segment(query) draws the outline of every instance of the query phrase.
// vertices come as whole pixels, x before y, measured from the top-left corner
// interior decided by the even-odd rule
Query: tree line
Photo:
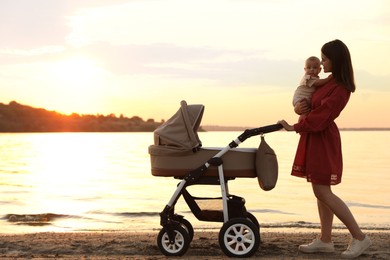
[[[40,108],[36,108],[29,106],[20,104],[15,101],[11,101],[8,105],[6,104],[0,103],[0,132],[152,132],[165,121],[155,122],[154,119],[149,119],[145,121],[140,116],[134,116],[130,118],[121,115],[117,117],[113,114],[105,115],[81,115],[74,113],[70,115],[66,115]]]

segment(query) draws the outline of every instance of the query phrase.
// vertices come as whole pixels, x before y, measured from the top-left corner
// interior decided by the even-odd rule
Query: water
[[[2,233],[18,233],[52,231],[148,231],[161,228],[159,214],[173,194],[179,181],[170,177],[155,177],[151,175],[148,148],[153,141],[153,133],[30,133],[4,134],[0,135],[0,228]],[[389,131],[367,132],[343,131],[344,172],[342,184],[333,187],[334,192],[346,202],[363,228],[379,230],[390,230],[390,196],[388,190],[390,183],[389,147],[390,147]],[[256,179],[248,178],[237,179],[229,182],[229,189],[232,194],[245,197],[247,210],[255,215],[262,226],[270,228],[287,227],[294,229],[319,227],[316,205],[310,185],[303,179],[290,176],[291,166],[299,136],[290,132],[275,132],[266,135],[266,140],[277,154],[279,163],[279,177],[277,185],[272,191],[266,192],[260,189]],[[238,136],[240,132],[203,132],[199,134],[204,146],[225,146]],[[209,229],[219,229],[222,223],[204,222],[198,221],[181,198],[176,205],[176,212],[183,215],[193,224],[194,228]],[[221,196],[219,186],[197,186],[189,187],[194,196],[216,197]],[[244,142],[240,147],[258,147],[259,137],[252,137]],[[342,224],[335,218],[336,227],[343,228]]]

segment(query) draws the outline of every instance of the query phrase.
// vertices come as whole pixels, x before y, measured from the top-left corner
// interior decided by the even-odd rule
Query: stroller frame
[[[229,151],[237,147],[248,138],[279,130],[283,127],[279,124],[276,124],[257,128],[248,129],[206,162],[202,165],[186,174],[179,183],[174,193],[160,215],[160,223],[163,228],[161,229],[157,239],[158,246],[163,253],[168,256],[181,256],[186,252],[193,237],[193,226],[182,216],[174,213],[174,207],[178,200],[182,195],[189,206],[191,210],[198,219],[206,221],[224,222],[219,234],[219,243],[222,250],[227,256],[236,257],[247,257],[252,255],[257,251],[260,244],[260,226],[255,217],[244,208],[245,201],[243,198],[229,194],[228,181],[234,179],[234,177],[224,177],[223,161],[221,157]],[[196,204],[193,198],[185,188],[194,184],[216,185],[220,185],[223,212],[213,212],[216,216],[211,218],[202,216],[202,212]],[[210,166],[216,166],[218,169],[218,176],[204,176],[204,174]]]

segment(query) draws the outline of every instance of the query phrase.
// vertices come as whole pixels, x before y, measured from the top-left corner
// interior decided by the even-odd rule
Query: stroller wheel
[[[178,219],[176,221],[180,223],[180,224],[187,232],[189,236],[190,241],[192,241],[192,240],[194,236],[194,230],[192,224],[187,220],[183,218]]]
[[[244,218],[233,218],[226,222],[222,227],[219,233],[219,243],[222,250],[227,256],[232,257],[248,257],[253,255],[257,251],[260,244],[260,236],[258,227],[254,223],[248,219]]]
[[[260,241],[261,244],[261,238],[260,225],[257,219],[254,215],[249,212],[247,212],[246,217],[248,219],[255,224],[259,231]]]
[[[254,215],[249,212],[246,213],[246,218],[250,220],[252,222],[260,229],[260,225],[257,219]]]
[[[188,234],[186,230],[180,225],[176,225],[173,230],[175,235],[175,238],[173,243],[171,243],[168,234],[167,230],[164,226],[160,231],[157,238],[157,244],[160,250],[164,255],[169,256],[181,256],[185,254],[189,247],[190,241],[189,235]]]

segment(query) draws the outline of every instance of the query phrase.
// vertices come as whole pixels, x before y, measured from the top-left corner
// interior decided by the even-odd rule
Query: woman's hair
[[[334,79],[338,82],[343,84],[349,91],[354,92],[356,88],[354,78],[352,63],[350,53],[346,45],[341,41],[336,39],[327,43],[322,46],[321,51],[332,63],[332,75]]]

